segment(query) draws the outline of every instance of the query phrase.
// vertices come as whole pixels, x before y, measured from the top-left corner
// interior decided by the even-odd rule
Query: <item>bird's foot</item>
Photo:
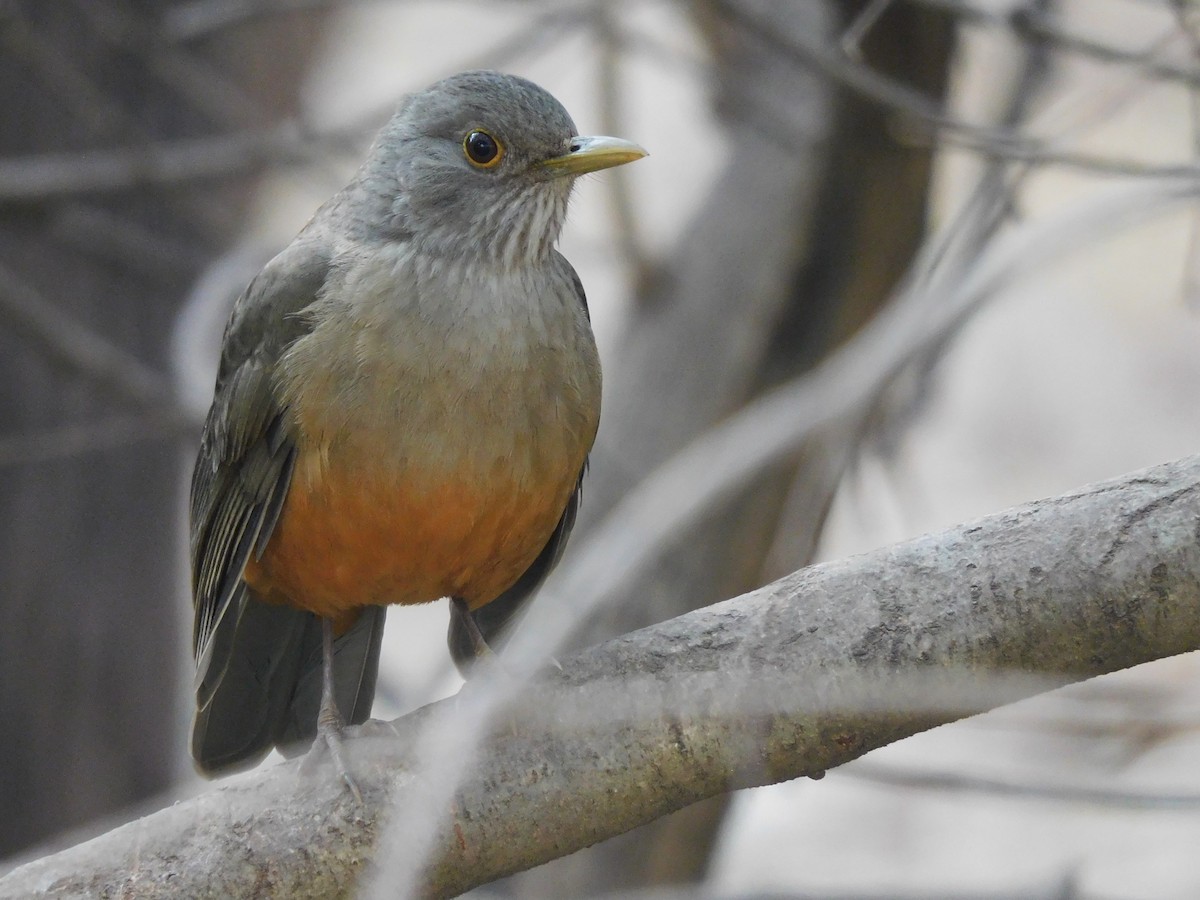
[[[343,738],[346,728],[340,716],[334,711],[322,709],[318,719],[317,735],[312,746],[302,764],[302,770],[311,770],[322,762],[327,752],[340,778],[360,805],[363,801],[362,794],[345,760],[343,749]]]

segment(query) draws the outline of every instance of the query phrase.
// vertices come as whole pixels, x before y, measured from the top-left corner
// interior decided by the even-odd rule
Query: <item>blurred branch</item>
[[[221,68],[202,57],[167,41],[146,19],[109,0],[83,0],[74,4],[76,15],[81,16],[94,33],[122,53],[141,58],[145,62],[148,72],[180,93],[191,105],[220,122],[248,126],[261,120],[267,113]]]
[[[1200,308],[1200,211],[1193,213],[1185,261],[1183,288],[1185,302],[1194,310]],[[1194,4],[1189,4],[1182,0],[1176,0],[1174,10],[1178,25],[1186,37],[1192,59],[1200,64],[1200,13]],[[1200,86],[1193,85],[1189,93],[1189,113],[1190,117],[1193,159],[1200,159]]]
[[[194,242],[188,242],[143,225],[125,210],[81,202],[62,203],[46,215],[47,232],[68,251],[111,262],[125,271],[146,277],[161,277],[182,271],[196,271],[204,264],[206,257]]]
[[[133,125],[127,112],[118,100],[104,91],[100,85],[83,70],[80,59],[71,55],[66,49],[37,31],[11,4],[0,8],[0,47],[9,59],[18,60],[30,68],[45,86],[48,95],[66,103],[77,121],[90,131],[101,134],[112,135]]]
[[[620,83],[622,42],[610,4],[596,4],[590,23],[599,47],[599,69],[597,80],[599,91],[601,128],[606,134],[620,135],[626,133],[623,100],[625,94]],[[649,264],[642,249],[645,245],[632,195],[632,184],[628,172],[617,169],[606,180],[613,221],[611,232],[615,238],[619,254],[638,285],[649,277]]]
[[[135,357],[63,312],[7,267],[0,265],[0,322],[24,333],[41,347],[44,352],[90,379],[139,404],[170,409],[174,407],[173,397],[166,387],[163,375],[147,367]]]
[[[817,774],[905,736],[1051,687],[1200,647],[1200,551],[1193,532],[1200,513],[1200,457],[1193,457],[1015,509],[894,547],[800,571],[765,588],[583,651],[526,686],[508,685],[513,706],[492,719],[496,729],[467,767],[443,819],[434,824],[435,853],[425,870],[423,895],[443,898],[573,851],[723,791]],[[424,806],[435,789],[413,750],[425,734],[442,731],[451,742],[440,753],[462,753],[453,724],[476,712],[498,679],[457,698],[426,707],[348,743],[349,759],[365,798],[360,806],[326,767],[317,779],[302,774],[300,761],[272,767],[12,872],[0,880],[0,897],[63,895],[146,897],[192,895],[325,897],[350,895],[377,849],[386,855],[418,835],[399,833],[397,846],[375,847],[381,823],[396,810]],[[1041,673],[1043,678],[1003,676],[1005,672]]]
[[[1178,810],[1191,811],[1200,809],[1200,794],[1155,794],[1121,790],[1114,788],[1067,784],[1035,784],[950,772],[917,771],[874,763],[857,762],[840,771],[842,775],[877,784],[914,789],[983,794],[1021,799],[1046,800],[1108,808],[1135,810]]]
[[[266,17],[349,6],[364,0],[193,0],[175,4],[162,14],[161,27],[163,34],[176,41],[189,41],[210,37],[215,33]]]
[[[83,153],[44,154],[32,157],[0,159],[0,203],[31,202],[78,194],[120,191],[147,185],[165,185],[244,174],[271,164],[285,165],[312,162],[335,145],[362,138],[377,124],[373,115],[347,126],[318,133],[295,119],[267,129]],[[1061,149],[1048,142],[1005,129],[975,125],[956,118],[921,92],[877,72],[823,42],[784,36],[737,4],[714,0],[714,6],[730,21],[800,63],[815,68],[871,100],[913,118],[909,131],[919,124],[933,127],[948,143],[983,154],[1033,164],[1070,166],[1102,174],[1165,178],[1200,178],[1200,165],[1195,162],[1164,166]],[[547,28],[568,26],[589,17],[587,4],[549,10],[509,40],[487,52],[486,63],[498,65],[512,56],[528,51],[531,41],[542,39]],[[616,117],[611,86],[605,93],[609,118]],[[1200,71],[1180,70],[1177,75],[1189,74],[1188,84],[1196,84]],[[920,0],[940,6],[967,7],[947,0]],[[1034,10],[1024,17],[1041,23],[1047,18]],[[609,42],[615,46],[622,40],[610,27]],[[276,10],[292,5],[270,2],[263,7]],[[618,214],[630,221],[617,196]]]
[[[189,421],[180,416],[160,411],[152,411],[141,415],[115,416],[96,423],[71,424],[26,433],[8,434],[0,432],[0,468],[17,465],[32,464],[108,450],[145,440],[153,440],[180,435],[199,428],[198,423]]]
[[[79,194],[116,192],[143,186],[158,186],[251,173],[269,164],[293,164],[313,161],[331,145],[362,136],[358,126],[316,134],[294,119],[268,129],[199,138],[154,142],[112,150],[93,150],[77,153],[48,153],[22,158],[0,159],[0,203],[26,203]]]
[[[618,896],[620,900],[1086,900],[1101,900],[1096,895],[1077,891],[1071,873],[1057,880],[1046,879],[1044,883],[1008,891],[972,891],[956,890],[952,892],[917,890],[904,891],[897,888],[884,888],[873,890],[836,890],[826,889],[814,892],[792,888],[778,891],[759,889],[735,890],[702,884],[692,884],[682,887],[651,886],[638,890],[621,891]],[[472,900],[510,900],[509,893],[476,891],[471,894]]]
[[[729,22],[741,28],[769,47],[790,57],[798,64],[813,68],[856,92],[864,98],[909,117],[911,121],[906,124],[912,140],[919,141],[923,130],[930,129],[940,139],[984,155],[1031,163],[1065,165],[1102,174],[1165,178],[1200,178],[1200,166],[1194,163],[1160,166],[1142,162],[1060,149],[1047,141],[1000,128],[974,124],[956,117],[945,108],[921,92],[875,71],[843,53],[834,45],[793,35],[784,35],[737,4],[724,0],[712,0],[712,6]]]
[[[193,0],[177,4],[164,13],[161,26],[164,34],[177,41],[189,41],[209,37],[217,32],[240,26],[261,18],[318,10],[330,10],[355,5],[365,0]],[[506,0],[511,4],[535,5],[529,0]],[[554,0],[541,6],[566,6],[562,0]],[[418,2],[418,0],[391,0],[393,4]]]
[[[270,165],[297,165],[321,160],[329,151],[364,140],[392,113],[396,102],[390,99],[383,108],[375,109],[340,127],[318,130],[299,119],[286,120],[270,128],[171,141],[149,141],[115,149],[70,153],[50,153],[22,158],[0,158],[0,204],[29,203],[89,193],[113,193],[145,186],[165,186],[253,173]],[[588,20],[595,0],[553,7],[463,66],[467,68],[500,67],[557,39],[567,29]],[[195,92],[201,73],[185,61],[165,62],[170,52],[150,49],[144,51],[177,82]],[[248,102],[225,92],[207,99],[227,114],[253,118]],[[289,4],[264,4],[276,12]]]
[[[529,623],[512,637],[512,656],[537,658],[553,651],[588,617],[616,598],[688,530],[771,467],[788,458],[825,427],[855,420],[874,405],[882,390],[915,360],[922,360],[982,304],[1050,260],[1057,259],[1112,232],[1196,197],[1200,184],[1154,182],[1092,198],[1050,220],[1027,224],[991,241],[969,269],[920,276],[837,351],[813,370],[768,392],[701,435],[661,465],[620,499],[598,525],[584,534],[535,599]]]
[[[1019,6],[1010,12],[999,12],[992,8],[963,0],[911,0],[918,3],[945,10],[960,18],[965,23],[1000,27],[1011,31],[1018,37],[1082,55],[1098,62],[1134,67],[1139,74],[1151,79],[1177,81],[1192,86],[1200,85],[1200,67],[1175,63],[1140,51],[1134,51],[1098,41],[1073,32],[1053,13]]]
[[[850,23],[841,36],[840,44],[843,54],[857,62],[862,62],[862,43],[866,36],[878,23],[880,19],[897,0],[870,0]]]
[[[85,56],[71,52],[51,34],[44,34],[22,16],[13,15],[3,19],[0,29],[0,46],[15,59],[21,59],[33,68],[50,92],[69,108],[74,119],[82,123],[90,134],[89,146],[123,144],[135,146],[152,141],[155,131],[149,128],[134,109],[128,108],[112,93],[102,88],[100,83],[88,69],[89,62]],[[228,220],[232,207],[201,191],[174,198],[196,218],[215,230],[227,230],[232,224]],[[93,26],[106,22],[109,39],[117,39],[114,33],[129,20],[119,13],[108,18],[85,0],[82,11],[76,14],[103,21],[87,23]],[[87,153],[77,153],[74,165],[83,165]],[[13,160],[17,166],[16,177],[20,177],[20,160]],[[0,169],[6,164],[0,159]],[[4,199],[0,189],[0,203]],[[82,32],[91,34],[87,27]]]
[[[486,68],[503,68],[544,47],[556,45],[564,39],[565,32],[572,27],[588,22],[592,18],[594,8],[604,5],[609,0],[564,0],[553,4],[513,34],[474,57],[456,65],[463,70]]]

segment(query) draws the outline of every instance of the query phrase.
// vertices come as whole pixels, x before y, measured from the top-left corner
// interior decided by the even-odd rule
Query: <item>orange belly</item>
[[[463,479],[446,472],[439,478],[406,479],[345,466],[322,466],[314,477],[300,476],[307,469],[303,453],[276,528],[261,558],[249,562],[243,575],[247,583],[261,598],[302,608],[343,623],[354,609],[371,604],[414,604],[450,596],[463,597],[472,609],[484,605],[511,586],[536,558],[556,526],[575,485],[579,470],[558,472],[534,486],[505,479]]]

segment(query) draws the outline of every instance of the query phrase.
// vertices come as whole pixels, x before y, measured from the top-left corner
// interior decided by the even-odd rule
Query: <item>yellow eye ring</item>
[[[463,142],[463,151],[469,162],[478,168],[489,169],[498,166],[504,157],[505,151],[504,145],[496,138],[487,132],[476,128],[466,135]]]

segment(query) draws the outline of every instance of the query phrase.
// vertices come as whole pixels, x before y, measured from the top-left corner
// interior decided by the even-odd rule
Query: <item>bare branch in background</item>
[[[610,4],[602,3],[595,6],[591,21],[592,31],[598,44],[599,56],[598,91],[601,129],[605,134],[619,135],[627,133],[623,104],[624,91],[621,82],[621,54],[620,35]],[[650,265],[644,253],[645,242],[641,234],[632,193],[632,183],[628,172],[613,170],[606,182],[613,221],[611,229],[621,258],[631,274],[635,285],[644,282],[650,275]]]
[[[299,898],[353,894],[377,848],[381,824],[393,811],[426,805],[440,795],[426,768],[414,768],[414,749],[430,732],[457,735],[453,720],[480,713],[497,684],[516,703],[495,718],[487,743],[474,754],[430,835],[434,852],[416,883],[422,896],[445,897],[554,858],[722,791],[821,773],[896,739],[1058,685],[1200,647],[1200,552],[1193,531],[1200,514],[1200,457],[1136,473],[855,558],[813,567],[741,597],[590,648],[517,691],[503,688],[501,678],[471,688],[463,697],[422,709],[346,747],[364,798],[360,806],[326,766],[315,777],[300,774],[300,761],[269,768],[17,870],[0,879],[0,897],[63,895],[146,897],[193,895],[247,896],[265,891]],[[445,756],[465,753],[458,741],[440,749]]]
[[[162,375],[148,368],[137,359],[60,310],[8,268],[0,265],[0,322],[26,335],[49,356],[70,367],[86,378],[126,399],[146,406],[172,408],[173,400]]]
[[[177,3],[163,13],[161,26],[164,34],[177,41],[189,41],[209,37],[217,32],[237,27],[262,18],[297,13],[346,7],[365,0],[192,0],[192,2]]]
[[[268,165],[291,165],[312,162],[333,147],[361,141],[376,127],[388,111],[374,112],[351,125],[320,134],[301,121],[288,121],[266,131],[237,132],[187,140],[144,144],[88,154],[47,154],[26,159],[0,159],[0,203],[30,202],[90,192],[114,192],[147,185],[169,185],[195,180],[222,178],[258,171]],[[1064,150],[1046,141],[1006,129],[980,126],[957,119],[921,93],[874,70],[816,40],[806,44],[795,39],[783,40],[778,33],[735,4],[717,2],[715,5],[728,18],[770,46],[814,67],[864,96],[914,119],[907,125],[915,142],[932,139],[920,130],[927,125],[950,144],[986,155],[1044,165],[1062,165],[1109,175],[1130,175],[1173,179],[1200,176],[1200,164],[1155,165],[1135,160]],[[510,39],[481,55],[478,65],[499,65],[543,47],[556,31],[599,16],[601,46],[615,47],[620,41],[618,30],[602,25],[607,14],[603,5],[592,13],[589,3],[546,11]],[[618,118],[612,85],[615,61],[610,50],[608,75],[601,82],[606,120]],[[620,200],[619,178],[613,192],[621,236],[632,221],[627,202]],[[1200,71],[1142,62],[1150,72],[1165,70],[1195,85]],[[220,101],[227,113],[235,107],[241,118],[248,113],[245,104]],[[635,271],[645,271],[632,247],[626,247],[625,257],[635,260]],[[920,0],[958,10],[963,4]],[[1025,18],[1044,24],[1048,19],[1034,12]],[[287,5],[265,4],[277,12]],[[779,140],[790,142],[791,136],[780,133]],[[186,80],[194,82],[196,73],[189,73]]]
[[[1200,210],[1193,215],[1185,266],[1183,289],[1185,302],[1194,310],[1200,310]],[[1180,29],[1186,37],[1193,61],[1200,65],[1200,18],[1195,5],[1181,0],[1175,0],[1175,13]],[[1192,137],[1193,158],[1200,161],[1200,85],[1193,83],[1189,95]]]
[[[26,464],[36,464],[104,451],[146,440],[160,440],[193,431],[198,432],[199,424],[165,412],[150,412],[139,415],[116,416],[94,423],[71,424],[28,433],[8,434],[0,431],[0,468]]]
[[[176,41],[191,41],[211,36],[215,33],[237,27],[262,18],[320,10],[329,10],[351,6],[365,0],[193,0],[176,4],[163,14],[161,27],[164,34]],[[572,0],[552,0],[536,3],[531,0],[506,0],[505,2],[544,7],[565,6]],[[390,0],[394,3],[415,3],[419,0]],[[581,0],[590,4],[596,0]]]
[[[298,119],[284,121],[264,130],[248,130],[173,141],[150,141],[110,150],[91,150],[85,153],[50,153],[24,158],[0,158],[0,204],[31,203],[84,194],[120,192],[140,187],[168,186],[256,173],[267,167],[308,164],[321,161],[332,151],[358,148],[392,113],[396,101],[390,100],[381,108],[372,110],[348,124],[321,131]],[[589,18],[589,3],[554,8],[535,18],[513,35],[487,50],[468,68],[502,66],[528,54],[537,52]],[[252,111],[245,105],[226,98],[221,104],[222,110],[246,118]],[[187,83],[192,84],[197,74],[187,71]]]
[[[1132,160],[1064,150],[1040,139],[1002,128],[973,124],[957,118],[919,91],[885,76],[816,40],[809,41],[793,36],[785,37],[739,5],[722,0],[713,0],[713,6],[727,19],[773,48],[794,58],[797,63],[814,68],[869,100],[910,117],[911,121],[905,124],[914,142],[929,141],[934,137],[950,144],[988,156],[1031,163],[1061,165],[1103,174],[1169,178],[1194,178],[1200,176],[1200,166],[1190,163],[1163,166]]]
[[[72,252],[110,262],[126,271],[148,276],[162,276],[183,270],[194,271],[203,264],[204,258],[194,245],[178,240],[140,224],[122,211],[81,201],[58,204],[47,216],[48,232]]]
[[[960,793],[973,793],[1021,799],[1043,800],[1092,806],[1099,808],[1130,810],[1174,810],[1191,811],[1200,810],[1200,794],[1183,794],[1138,792],[1108,787],[1061,783],[1031,783],[972,775],[959,772],[938,772],[907,769],[870,762],[857,761],[839,770],[840,776],[894,787]]]
[[[86,0],[74,4],[77,14],[83,17],[96,34],[123,52],[140,57],[147,63],[148,70],[164,83],[173,87],[192,104],[219,122],[246,127],[262,120],[267,111],[251,98],[221,69],[183,47],[170,44],[142,17],[137,16],[111,0]]]
[[[861,45],[866,36],[878,23],[881,18],[893,4],[896,0],[871,0],[862,9],[843,34],[840,41],[841,50],[847,57],[852,59],[856,62],[862,62]]]
[[[0,23],[0,47],[14,59],[20,60],[36,72],[48,89],[48,94],[64,102],[89,130],[98,134],[116,135],[132,125],[128,112],[98,85],[63,48],[40,34],[20,15],[5,15]]]
[[[1052,220],[1027,224],[992,242],[971,268],[944,279],[917,279],[842,348],[808,374],[775,389],[699,437],[622,498],[599,526],[585,535],[538,595],[527,625],[512,639],[511,654],[514,659],[545,659],[587,615],[615,597],[689,527],[722,504],[758,474],[784,458],[824,426],[858,416],[873,406],[880,392],[907,364],[924,356],[971,313],[1017,279],[1031,275],[1037,267],[1151,215],[1194,199],[1200,192],[1198,183],[1145,184],[1082,202]],[[622,560],[616,571],[611,560]]]
[[[288,121],[265,130],[143,144],[108,151],[98,150],[81,153],[49,153],[27,158],[0,159],[0,203],[31,202],[79,194],[116,192],[144,186],[163,186],[199,180],[223,178],[255,172],[270,164],[310,163],[328,150],[327,145],[366,135],[341,129],[320,135],[306,132],[301,122]]]
[[[1132,68],[1139,76],[1154,80],[1178,81],[1193,86],[1200,85],[1200,66],[1178,64],[1152,53],[1133,51],[1071,32],[1060,17],[1047,11],[1020,7],[1010,13],[1000,13],[981,4],[958,0],[911,0],[919,3],[946,10],[962,20],[966,24],[983,25],[1004,28],[1019,38],[1045,45],[1051,49],[1073,52],[1098,62]]]

